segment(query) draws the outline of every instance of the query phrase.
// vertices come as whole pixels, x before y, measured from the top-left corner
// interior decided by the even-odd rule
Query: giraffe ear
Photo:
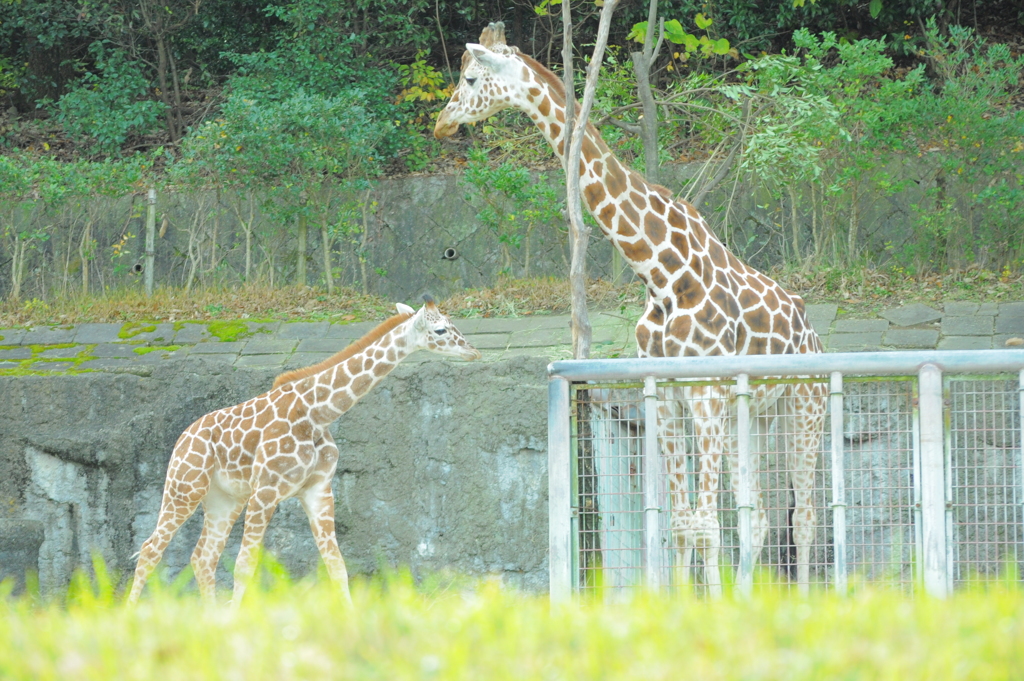
[[[415,314],[415,310],[411,307],[402,303],[396,303],[396,307],[399,314],[410,315]]]
[[[481,45],[471,43],[466,46],[468,50],[479,63],[492,72],[498,74],[514,66],[513,60],[503,55],[498,54]]]

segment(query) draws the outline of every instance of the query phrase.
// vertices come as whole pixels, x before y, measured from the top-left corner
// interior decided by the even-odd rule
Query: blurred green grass
[[[93,579],[79,574],[64,599],[46,602],[33,595],[10,596],[10,582],[0,598],[0,679],[353,679],[581,679],[692,679],[701,681],[779,679],[1024,679],[1024,600],[1020,589],[1001,587],[962,593],[943,601],[922,597],[912,600],[893,592],[863,590],[848,599],[822,593],[805,598],[762,592],[748,599],[732,598],[714,601],[640,594],[629,602],[607,604],[589,600],[552,608],[546,596],[522,594],[485,580],[448,576],[416,582],[406,572],[353,581],[353,609],[325,579],[294,582],[272,567],[237,610],[224,603],[209,607],[182,589],[186,575],[163,587],[156,579],[140,604],[129,609],[100,564]]]

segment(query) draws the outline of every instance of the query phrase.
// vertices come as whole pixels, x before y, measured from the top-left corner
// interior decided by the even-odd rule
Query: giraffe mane
[[[409,314],[399,314],[391,317],[381,323],[365,335],[334,355],[314,365],[285,372],[277,376],[272,389],[308,377],[326,370],[348,359],[366,348],[402,323],[414,316]]]
[[[565,89],[563,81],[550,70],[538,61],[525,53],[520,52],[518,55],[530,69],[537,73],[549,86],[556,99],[556,104],[563,106],[565,105]]]
[[[535,59],[524,53],[520,52],[516,55],[548,85],[556,105],[564,108],[566,103],[566,91],[563,81],[548,68]],[[608,151],[607,146],[599,132],[592,122],[588,120],[587,129],[591,136],[597,143],[602,152]],[[577,113],[580,105],[576,104]]]

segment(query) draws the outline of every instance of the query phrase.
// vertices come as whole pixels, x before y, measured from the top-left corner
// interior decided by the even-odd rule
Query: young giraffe
[[[786,291],[773,280],[738,260],[715,236],[694,207],[624,166],[612,153],[593,126],[587,124],[579,169],[583,199],[604,233],[647,287],[646,307],[635,329],[640,357],[804,353],[823,351],[820,340],[808,323],[802,299]],[[735,458],[735,415],[729,416],[729,406],[735,402],[735,390],[719,387],[693,387],[669,390],[659,409],[659,438],[668,461],[672,510],[671,523],[685,576],[696,548],[704,556],[705,580],[712,595],[721,593],[718,559],[721,542],[717,508],[722,453]],[[562,81],[537,61],[506,44],[503,23],[492,23],[481,33],[480,44],[469,44],[463,56],[460,82],[436,124],[434,135],[440,139],[454,134],[461,123],[479,122],[510,106],[520,109],[534,121],[559,158],[565,160],[565,91]],[[781,395],[779,434],[789,434],[788,469],[795,496],[793,536],[797,551],[797,581],[802,592],[808,589],[810,548],[817,520],[811,497],[814,471],[824,422],[825,389],[822,383],[757,387],[752,398],[753,415],[763,415]],[[700,451],[699,485],[696,507],[691,507],[687,493],[681,423],[683,402],[689,406]],[[759,553],[769,526],[756,488],[757,511],[753,519],[755,557]],[[754,418],[755,438],[766,433],[766,417]]]
[[[170,459],[157,527],[141,548],[129,602],[137,601],[147,580],[179,527],[203,504],[205,524],[190,561],[202,596],[209,601],[215,597],[215,569],[231,529],[243,508],[247,508],[242,543],[235,566],[233,603],[239,603],[255,570],[255,554],[279,502],[297,496],[307,515],[319,550],[331,578],[349,599],[347,571],[336,539],[332,482],[339,454],[328,427],[358,401],[410,354],[421,349],[466,360],[480,359],[480,352],[471,346],[427,295],[425,305],[418,311],[398,303],[398,312],[342,351],[316,365],[279,375],[270,391],[242,403],[202,416],[180,435]]]

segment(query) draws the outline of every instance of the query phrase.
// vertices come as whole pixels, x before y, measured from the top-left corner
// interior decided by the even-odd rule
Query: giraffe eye
[[[466,77],[466,81],[469,86],[473,86],[477,80],[477,78],[473,77]]]
[[[441,328],[439,329],[435,329],[435,334],[439,335],[443,335],[447,333],[447,329],[445,328]]]

